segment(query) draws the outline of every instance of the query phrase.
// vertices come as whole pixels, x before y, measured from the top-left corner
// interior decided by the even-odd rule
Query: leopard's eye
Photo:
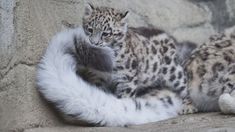
[[[123,34],[121,33],[116,33],[113,35],[117,36],[121,36]]]
[[[88,29],[87,27],[87,31],[92,34],[93,33],[93,29],[89,27]]]
[[[111,35],[109,34],[111,33],[104,32],[103,31],[102,36],[106,37]]]

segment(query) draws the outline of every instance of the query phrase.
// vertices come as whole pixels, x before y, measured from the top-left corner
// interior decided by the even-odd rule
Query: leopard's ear
[[[127,18],[129,14],[129,11],[125,11],[125,12],[120,13],[120,19],[121,21],[125,21]]]
[[[94,6],[90,3],[86,3],[85,6],[84,16],[85,18],[90,16],[92,13],[94,9]]]

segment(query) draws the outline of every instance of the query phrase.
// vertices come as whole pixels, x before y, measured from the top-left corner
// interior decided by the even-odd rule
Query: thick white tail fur
[[[225,114],[235,114],[235,92],[231,93],[233,94],[226,93],[222,94],[219,98],[219,106],[221,111]]]
[[[133,99],[129,98],[123,99],[119,99],[111,94],[103,92],[96,87],[89,84],[76,75],[75,71],[76,67],[76,61],[68,51],[70,49],[74,48],[73,40],[75,34],[77,38],[78,37],[85,37],[84,32],[82,28],[78,28],[62,32],[57,35],[53,38],[42,59],[39,65],[37,73],[37,79],[38,89],[44,96],[48,101],[53,102],[60,111],[66,115],[71,117],[75,120],[81,120],[90,123],[94,124],[98,124],[102,126],[120,126],[129,125],[140,124],[157,121],[165,119],[176,116],[182,107],[180,99],[174,99],[172,100],[174,104],[168,107],[165,106],[161,100],[154,98],[147,100],[141,98]],[[145,104],[150,102],[151,106]]]

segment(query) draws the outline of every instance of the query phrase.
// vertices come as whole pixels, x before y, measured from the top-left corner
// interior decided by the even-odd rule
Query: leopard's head
[[[87,4],[85,8],[85,11],[83,19],[83,27],[86,34],[89,38],[90,41],[92,45],[94,45],[102,47],[108,46],[111,44],[122,41],[125,38],[127,30],[127,24],[126,20],[128,13],[128,11],[123,12],[112,8],[106,7],[95,7],[91,4]]]

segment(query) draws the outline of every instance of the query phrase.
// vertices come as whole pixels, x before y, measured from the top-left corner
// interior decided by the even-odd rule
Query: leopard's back
[[[143,88],[150,86],[159,85],[156,83],[164,83],[164,85],[168,87],[175,92],[176,92],[182,96],[186,96],[187,92],[186,87],[186,79],[182,67],[179,62],[177,52],[175,39],[163,31],[155,28],[137,27],[139,28],[130,28],[128,29],[126,37],[119,48],[115,60],[116,58],[117,71],[126,77],[126,81],[130,82],[126,86],[122,85],[123,88],[118,88],[117,94],[122,94],[120,95],[126,96],[133,95],[136,89]],[[132,89],[124,87],[133,87]]]

